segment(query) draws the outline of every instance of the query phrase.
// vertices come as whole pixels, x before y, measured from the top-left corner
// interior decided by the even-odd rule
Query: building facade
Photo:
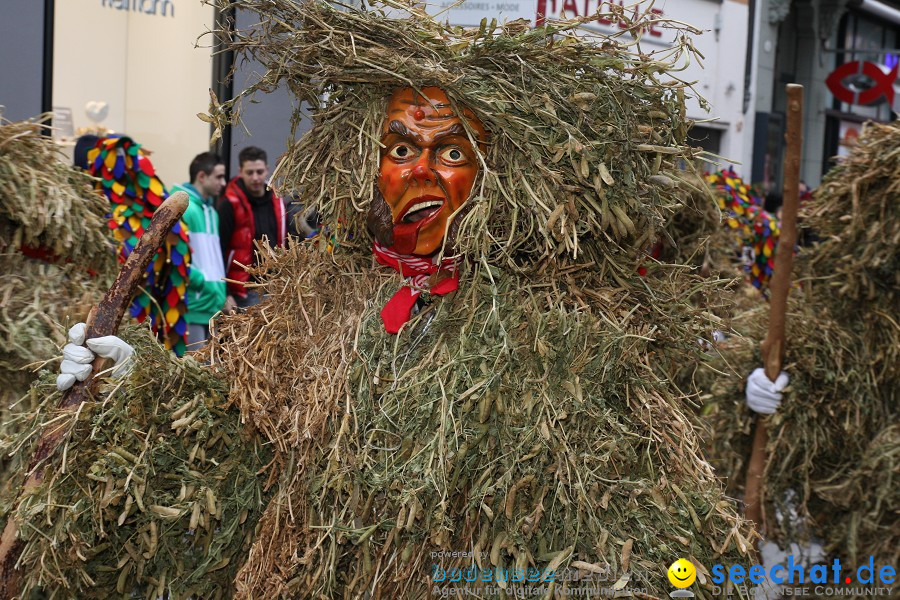
[[[800,178],[816,187],[837,157],[846,153],[866,120],[889,122],[900,107],[900,100],[895,93],[899,50],[900,10],[893,4],[872,0],[759,0],[756,7],[752,63],[755,122],[752,160],[752,180],[778,190],[782,182],[782,163],[784,143],[785,83],[804,84],[804,143]]]
[[[692,83],[697,96],[688,98],[688,117],[696,122],[690,141],[708,152],[708,168],[715,168],[711,156],[718,156],[720,166],[733,165],[745,178],[771,189],[780,189],[783,150],[785,83],[805,85],[803,179],[815,187],[836,156],[845,153],[865,120],[889,121],[900,107],[900,96],[894,93],[900,53],[900,12],[894,0],[656,0],[635,5],[620,0],[433,0],[431,10],[454,25],[477,26],[484,19],[541,21],[547,19],[608,13],[614,5],[660,18],[638,40],[643,51],[664,50],[672,44],[674,34],[662,20],[689,23],[702,31],[693,42],[704,58],[689,65],[679,76]],[[227,22],[242,28],[252,24],[252,16],[232,10],[223,14],[196,0],[7,0],[11,5],[0,25],[0,101],[6,118],[20,120],[54,109],[58,136],[69,139],[87,129],[99,127],[130,135],[151,150],[161,175],[169,185],[184,179],[192,156],[208,148],[210,127],[195,116],[208,108],[210,88],[222,99],[250,85],[261,72],[259,64],[240,62],[229,80],[235,57],[212,48],[213,38],[202,34]],[[244,107],[245,128],[233,128],[218,149],[225,156],[231,175],[237,171],[237,152],[246,145],[257,145],[269,153],[272,166],[290,141],[290,118],[294,101],[286,90],[277,90]],[[633,42],[615,21],[599,18],[586,25],[588,31],[623,35],[623,40]],[[707,99],[709,110],[703,110],[698,95]]]

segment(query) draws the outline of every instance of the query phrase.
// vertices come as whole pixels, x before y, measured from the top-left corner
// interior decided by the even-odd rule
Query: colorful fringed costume
[[[776,246],[780,231],[777,218],[763,209],[763,199],[752,186],[745,184],[732,167],[706,176],[707,182],[717,191],[716,195],[719,207],[724,212],[725,222],[728,227],[736,232],[743,247],[743,258],[744,270],[751,284],[767,297],[768,293],[768,283],[773,271]]]
[[[139,145],[131,137],[102,137],[88,154],[90,173],[101,180],[102,190],[113,206],[108,223],[119,245],[119,259],[122,264],[134,248],[156,209],[168,195],[151,162]],[[185,317],[187,302],[185,295],[189,277],[190,253],[187,230],[183,222],[178,222],[148,268],[144,290],[135,298],[129,314],[140,322],[150,317],[153,329],[167,347],[180,356],[185,353],[187,328]]]

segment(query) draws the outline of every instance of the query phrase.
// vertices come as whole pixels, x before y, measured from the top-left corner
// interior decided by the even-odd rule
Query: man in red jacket
[[[221,246],[228,281],[225,312],[231,312],[235,307],[245,308],[256,304],[261,300],[256,290],[247,288],[244,283],[249,281],[249,275],[243,267],[255,265],[254,241],[266,239],[270,246],[283,246],[286,238],[286,214],[284,202],[266,186],[268,176],[267,155],[262,149],[250,146],[243,149],[239,155],[239,175],[229,182],[218,208]]]

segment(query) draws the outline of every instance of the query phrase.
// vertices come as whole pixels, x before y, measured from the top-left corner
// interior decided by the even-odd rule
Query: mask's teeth
[[[411,211],[404,216],[403,221],[406,222],[414,222],[409,220],[411,217],[423,211],[435,207],[439,207],[443,205],[443,201],[428,201],[430,202],[423,203],[417,206]]]

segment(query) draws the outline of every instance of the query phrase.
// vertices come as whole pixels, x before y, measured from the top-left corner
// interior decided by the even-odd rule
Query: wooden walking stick
[[[767,335],[760,347],[766,376],[774,382],[781,370],[784,353],[787,301],[790,290],[794,249],[797,241],[797,215],[799,199],[799,172],[802,149],[803,86],[795,84],[787,84],[787,114],[786,153],[784,165],[783,203],[781,221],[781,230],[776,252],[774,271],[770,280],[770,314]],[[747,470],[745,489],[745,516],[759,527],[764,529],[765,523],[763,507],[763,479],[767,458],[766,447],[768,439],[766,417],[759,415],[756,421],[752,447]]]
[[[172,228],[185,211],[189,203],[187,193],[179,191],[172,195],[157,208],[148,227],[120,271],[115,281],[102,300],[89,314],[85,339],[89,339],[116,334],[122,318],[142,279],[144,272]],[[54,452],[68,431],[66,420],[62,421],[42,433],[30,462],[26,480],[10,513],[0,541],[0,600],[15,598],[19,591],[19,578],[15,568],[24,546],[17,538],[18,530],[15,513],[25,494],[43,481],[45,465],[41,463]],[[77,383],[63,395],[58,407],[60,411],[74,413],[84,402],[89,400],[95,395],[100,379],[93,376],[103,369],[106,359],[97,356],[92,365],[92,373],[85,381]]]

